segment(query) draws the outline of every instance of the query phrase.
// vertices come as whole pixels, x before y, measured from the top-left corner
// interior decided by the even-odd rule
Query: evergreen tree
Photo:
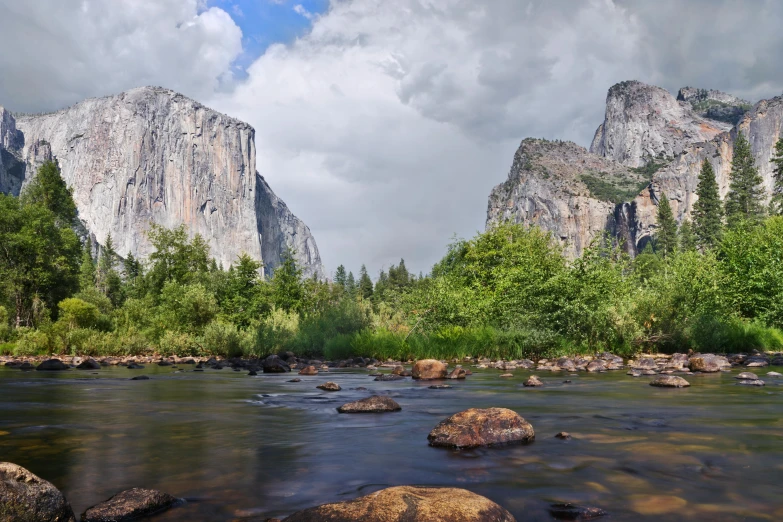
[[[373,294],[373,284],[371,279],[369,276],[365,265],[362,265],[360,270],[359,289],[360,294],[363,299],[370,299]]]
[[[354,298],[356,296],[357,286],[353,273],[349,272],[346,280],[345,289],[346,293],[350,298]]]
[[[694,203],[693,212],[693,230],[696,236],[698,244],[702,249],[710,249],[716,246],[722,236],[722,220],[723,210],[719,195],[719,189],[712,165],[705,158],[699,176],[699,181],[696,193],[699,199]]]
[[[657,211],[657,219],[658,229],[656,233],[656,244],[663,257],[673,253],[676,249],[677,241],[677,224],[668,200],[665,194],[662,194],[660,200]]]
[[[130,251],[129,251],[123,263],[124,270],[127,281],[134,281],[142,275],[142,266],[140,262],[136,259]]]
[[[694,251],[697,247],[697,239],[693,230],[693,226],[689,220],[685,220],[680,227],[679,249],[683,252]]]
[[[22,205],[40,204],[52,211],[56,218],[57,225],[61,227],[71,227],[76,219],[77,215],[77,209],[72,197],[72,192],[67,186],[61,176],[60,168],[56,161],[46,161],[40,168],[21,194]]]
[[[744,135],[740,132],[734,145],[729,191],[725,203],[725,210],[728,228],[734,228],[739,226],[759,224],[764,215],[764,209],[762,203],[764,196],[763,180],[756,168],[750,145]]]
[[[373,298],[376,303],[384,301],[385,294],[389,286],[389,278],[387,274],[384,270],[379,271],[379,276],[374,289]]]
[[[776,143],[774,150],[774,154],[770,161],[773,163],[774,191],[770,206],[770,212],[775,215],[783,215],[783,138],[779,138]]]
[[[345,267],[341,263],[337,268],[334,279],[334,284],[341,288],[345,289],[347,278]]]
[[[80,267],[79,282],[80,291],[84,292],[90,289],[94,289],[96,281],[96,271],[94,262],[91,256],[91,242],[89,237],[83,247],[82,258]]]
[[[290,249],[284,254],[282,264],[275,269],[273,275],[271,283],[272,287],[272,300],[277,307],[286,311],[302,312],[304,308],[304,286],[302,280],[302,273],[295,260],[292,252]]]
[[[404,259],[401,259],[399,265],[396,266],[392,265],[389,270],[388,279],[390,288],[399,291],[405,288],[410,284],[411,280],[410,274],[405,264]]]

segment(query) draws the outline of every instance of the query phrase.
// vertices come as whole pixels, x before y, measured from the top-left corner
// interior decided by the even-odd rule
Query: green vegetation
[[[592,197],[603,201],[607,201],[616,204],[631,201],[650,183],[648,179],[636,185],[630,187],[626,185],[621,186],[613,183],[602,178],[591,174],[581,174],[581,181],[586,185]]]
[[[783,217],[741,221],[746,225],[724,229],[709,203],[715,177],[706,163],[700,184],[702,211],[693,227],[686,221],[679,230],[664,194],[659,205],[659,233],[654,243],[632,260],[607,238],[598,238],[578,260],[567,261],[556,241],[538,228],[505,223],[467,240],[455,240],[428,276],[412,276],[403,260],[380,272],[374,284],[363,265],[357,279],[341,265],[332,283],[304,277],[290,251],[269,279],[261,278],[261,264],[244,254],[225,270],[212,260],[207,243],[199,236],[190,237],[183,227],[171,230],[151,225],[148,235],[154,251],[144,263],[127,254],[122,260],[107,236],[95,260],[89,240],[83,246],[73,230],[75,208],[54,164],[47,164],[22,197],[0,196],[0,352],[21,355],[60,353],[92,355],[173,354],[259,357],[288,350],[304,356],[338,359],[360,356],[400,359],[420,357],[450,358],[472,356],[515,358],[610,351],[626,356],[642,350],[746,351],[752,349],[783,349]],[[748,167],[740,149],[735,170],[742,175]]]
[[[693,207],[694,230],[699,246],[703,249],[714,248],[719,242],[722,229],[723,208],[719,196],[719,188],[712,165],[705,159],[702,164],[696,193],[698,198]]]
[[[726,197],[725,206],[726,221],[729,228],[757,225],[766,213],[762,203],[765,197],[765,192],[762,184],[763,180],[758,171],[749,143],[742,132],[739,132],[734,145],[730,181],[729,192]]]
[[[770,161],[773,165],[773,175],[775,184],[770,205],[770,213],[773,215],[783,215],[783,138],[779,138],[775,145],[773,156]]]

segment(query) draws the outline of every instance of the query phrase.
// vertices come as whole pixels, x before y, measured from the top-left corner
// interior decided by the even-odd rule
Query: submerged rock
[[[142,380],[149,380],[150,378],[149,376],[145,375],[139,375],[141,376],[136,376],[130,379],[131,380],[137,381]]]
[[[447,379],[465,379],[467,374],[465,370],[461,368],[455,368],[447,377]]]
[[[341,387],[336,383],[331,381],[329,381],[325,383],[317,386],[317,388],[321,389],[325,391],[340,391]]]
[[[676,388],[689,387],[690,383],[683,378],[678,376],[668,375],[661,375],[655,379],[650,382],[650,386],[663,387],[671,387]]]
[[[310,365],[312,366],[307,366],[301,369],[298,373],[301,375],[313,376],[318,374],[318,370],[314,366]]]
[[[429,389],[447,389],[452,388],[452,386],[447,384],[436,384],[438,385],[433,385],[429,386]]]
[[[60,491],[51,484],[18,465],[6,462],[0,462],[0,520],[4,521],[25,522],[75,522],[75,516],[70,506]]]
[[[81,522],[123,522],[149,516],[175,506],[180,500],[168,494],[154,490],[139,488],[133,488],[122,492],[101,503],[86,510],[81,517]]]
[[[528,379],[524,384],[524,386],[529,387],[539,387],[544,385],[537,376],[533,375],[528,378]]]
[[[415,363],[412,369],[412,377],[415,379],[427,380],[440,379],[444,379],[447,374],[447,366],[439,361],[432,359],[426,359],[424,360],[420,360]]]
[[[97,370],[101,368],[100,364],[95,360],[90,358],[80,363],[76,368],[82,370]]]
[[[737,381],[737,384],[740,385],[761,386],[765,386],[765,384],[763,380],[755,379],[744,379],[746,380],[741,380]]]
[[[352,500],[323,505],[299,511],[284,519],[283,522],[321,522],[325,521],[346,522],[372,521],[395,522],[515,522],[515,518],[501,506],[484,497],[463,489],[426,487],[398,486],[389,488]]]
[[[509,373],[504,373],[506,374],[502,374],[498,377],[505,378],[510,378],[514,376],[513,374]]]
[[[389,374],[378,375],[374,380],[375,381],[395,381],[404,379],[404,377],[399,375]]]
[[[767,375],[769,377],[783,377],[783,374],[777,372],[771,371],[773,372],[767,372],[766,376]]]
[[[286,381],[288,382],[295,383],[301,382],[301,379],[299,378],[295,378],[290,380]]]
[[[467,448],[529,442],[533,441],[535,434],[532,425],[514,411],[504,408],[477,409],[473,408],[455,414],[441,422],[428,435],[429,444],[433,446],[456,448]]]
[[[584,521],[606,516],[607,514],[604,510],[594,507],[579,506],[571,503],[558,503],[556,504],[552,504],[549,510],[551,516],[557,520],[567,520]]]
[[[758,379],[757,375],[753,373],[749,372],[741,372],[734,378],[741,380],[754,380]]]
[[[569,440],[571,439],[571,435],[567,432],[560,432],[556,434],[555,437],[556,438],[564,440]]]
[[[373,396],[361,400],[345,404],[337,409],[339,413],[375,413],[401,411],[400,405],[390,398],[383,396]]]
[[[40,363],[36,368],[36,370],[41,371],[57,371],[68,370],[70,367],[58,359],[49,359]]]

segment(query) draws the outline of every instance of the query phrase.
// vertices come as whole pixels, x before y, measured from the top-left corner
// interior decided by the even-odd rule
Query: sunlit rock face
[[[250,125],[212,110],[182,95],[163,88],[143,87],[114,96],[86,100],[67,109],[47,114],[17,116],[14,122],[23,144],[15,146],[21,158],[41,157],[36,151],[44,145],[58,161],[66,183],[72,188],[80,219],[93,237],[102,244],[110,233],[118,253],[145,258],[153,250],[146,233],[152,222],[170,228],[184,224],[191,235],[200,234],[206,239],[216,260],[226,267],[235,262],[242,252],[264,262],[268,272],[278,266],[285,252],[290,248],[306,275],[324,275],[315,241],[306,225],[295,217],[256,171],[255,131]],[[2,188],[4,192],[16,192],[7,182]],[[26,179],[33,169],[27,169]]]

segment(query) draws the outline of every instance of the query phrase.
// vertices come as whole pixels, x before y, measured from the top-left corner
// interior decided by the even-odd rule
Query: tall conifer
[[[751,225],[758,224],[764,216],[764,208],[762,204],[764,197],[763,179],[758,172],[749,143],[742,132],[740,132],[734,145],[729,191],[725,203],[725,210],[728,228],[734,228],[744,224]]]
[[[696,193],[698,198],[693,207],[693,226],[698,244],[702,249],[715,248],[722,234],[722,222],[723,210],[719,195],[718,185],[712,165],[705,159],[702,164]]]
[[[677,224],[667,197],[662,193],[658,207],[657,214],[657,219],[658,229],[656,234],[657,246],[659,250],[664,257],[672,253],[676,250],[677,240]]]
[[[773,156],[770,161],[773,163],[773,175],[775,183],[772,200],[770,206],[770,212],[775,215],[783,215],[783,138],[779,138],[776,143]]]

